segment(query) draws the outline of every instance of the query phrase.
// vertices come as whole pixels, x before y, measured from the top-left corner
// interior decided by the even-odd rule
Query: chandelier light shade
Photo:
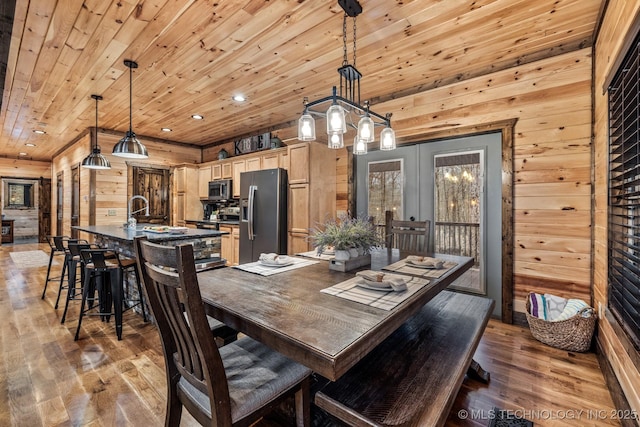
[[[380,150],[388,151],[396,149],[396,142],[395,133],[391,127],[387,127],[381,131],[380,138]]]
[[[368,144],[356,136],[354,139],[353,150],[353,154],[356,155],[362,155],[367,154],[368,150]]]
[[[125,60],[124,63],[130,70],[130,94],[129,98],[130,102],[129,115],[129,129],[126,134],[114,147],[112,153],[113,155],[126,158],[139,159],[145,159],[149,157],[146,147],[138,140],[132,129],[132,71],[134,68],[138,68],[138,64],[134,61],[130,60]]]
[[[95,114],[95,132],[94,136],[93,141],[92,153],[87,156],[82,162],[82,167],[89,169],[103,170],[111,168],[110,163],[101,153],[100,148],[98,144],[98,102],[104,98],[100,95],[92,94],[91,97],[96,101]]]
[[[358,124],[357,133],[357,139],[362,141],[366,143],[374,142],[374,122],[367,113],[366,115],[361,118]]]
[[[307,110],[305,111],[298,121],[298,139],[302,141],[313,141],[316,139],[315,124],[315,120]]]
[[[340,132],[341,133],[346,133],[346,126],[345,111],[341,106],[334,102],[329,108],[326,113],[327,133],[329,135]]]
[[[342,132],[337,132],[332,134],[328,135],[328,147],[332,149],[339,149],[344,147],[344,143],[343,134]]]
[[[375,141],[375,127],[379,126],[385,128],[380,135],[381,139],[380,148],[386,150],[396,149],[395,135],[390,123],[391,114],[388,113],[384,116],[370,110],[367,101],[364,106],[360,104],[360,80],[362,75],[356,68],[356,16],[362,12],[362,8],[357,0],[338,0],[339,5],[344,9],[343,26],[343,64],[338,70],[340,77],[340,91],[339,96],[335,85],[332,96],[321,98],[310,102],[305,98],[304,103],[305,109],[298,122],[298,139],[302,141],[315,141],[315,125],[313,116],[324,118],[326,122],[328,143],[329,148],[343,148],[343,137],[336,135],[346,133],[348,128],[356,129],[357,135],[354,142],[354,154],[362,154],[361,150],[357,150],[355,145],[361,142],[365,144],[364,153],[366,153],[366,144]],[[353,17],[353,64],[350,64],[347,55],[347,17]],[[327,110],[321,110],[319,106],[331,103]]]

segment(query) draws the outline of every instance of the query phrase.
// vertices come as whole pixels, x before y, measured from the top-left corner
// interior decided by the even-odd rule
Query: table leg
[[[490,373],[482,368],[478,362],[472,359],[471,363],[468,369],[467,374],[470,378],[474,379],[483,383],[488,384],[490,380]]]

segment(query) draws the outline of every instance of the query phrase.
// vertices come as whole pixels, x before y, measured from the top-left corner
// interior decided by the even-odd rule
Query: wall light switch
[[[109,209],[108,212],[108,216],[116,216],[116,214],[117,214],[115,209]]]

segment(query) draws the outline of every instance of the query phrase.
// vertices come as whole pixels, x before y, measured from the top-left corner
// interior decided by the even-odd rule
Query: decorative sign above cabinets
[[[268,132],[262,134],[244,138],[234,141],[235,149],[235,155],[245,154],[257,151],[259,151],[271,148],[271,142],[270,133]]]

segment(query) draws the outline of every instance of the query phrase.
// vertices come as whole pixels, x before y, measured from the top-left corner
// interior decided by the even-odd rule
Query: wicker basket
[[[526,310],[526,315],[532,335],[537,340],[553,347],[569,351],[578,352],[585,352],[590,348],[596,321],[596,317],[595,310],[590,307],[584,308],[574,316],[568,319],[556,322],[543,320],[530,314],[530,301],[527,297]],[[591,312],[589,317],[583,317],[583,313]]]

